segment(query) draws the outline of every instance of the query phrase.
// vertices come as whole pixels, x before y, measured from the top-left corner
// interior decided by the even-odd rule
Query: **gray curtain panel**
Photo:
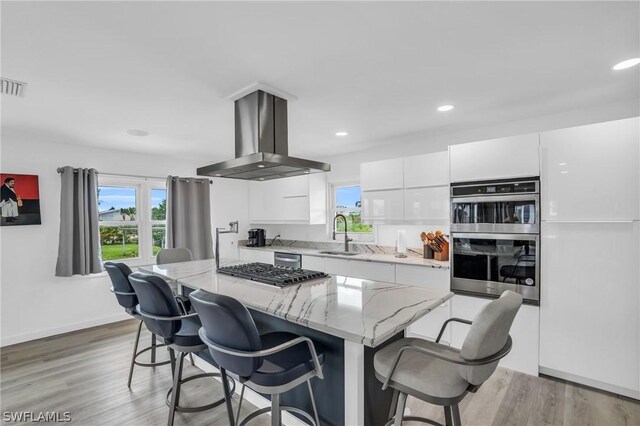
[[[75,169],[66,165],[61,172],[61,202],[59,248],[55,275],[65,277],[77,274],[86,275],[103,271],[101,258],[98,217],[97,188],[97,171],[93,169]]]
[[[210,181],[206,179],[181,178],[170,176],[167,181],[167,223],[166,240],[167,248],[187,248],[192,252],[193,260],[213,259],[212,227],[211,222],[210,195]]]

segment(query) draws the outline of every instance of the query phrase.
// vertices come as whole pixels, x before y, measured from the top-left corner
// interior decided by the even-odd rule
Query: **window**
[[[360,241],[373,241],[373,226],[361,223],[361,191],[358,183],[333,185],[332,190],[332,209],[331,207],[332,216],[329,221],[330,225],[330,231],[333,232],[333,220],[337,214],[342,214],[346,216],[347,220],[347,231],[349,235]],[[344,233],[345,229],[344,221],[338,219],[336,233]]]
[[[164,181],[147,179],[120,177],[120,178],[99,176],[98,204],[102,257],[104,261],[116,260],[125,261],[131,265],[135,265],[152,263],[156,254],[165,246],[166,228],[166,185]]]

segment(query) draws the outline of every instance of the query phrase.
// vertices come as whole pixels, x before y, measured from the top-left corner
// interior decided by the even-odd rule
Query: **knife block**
[[[449,244],[444,244],[442,253],[435,252],[427,245],[423,245],[423,259],[433,259],[439,261],[449,261]]]

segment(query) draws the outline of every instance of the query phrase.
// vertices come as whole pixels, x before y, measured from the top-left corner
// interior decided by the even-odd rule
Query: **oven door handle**
[[[486,239],[503,240],[534,241],[539,242],[539,234],[512,233],[504,234],[496,233],[464,233],[452,232],[450,238],[452,241],[456,238],[475,239]]]
[[[537,205],[539,202],[539,194],[525,194],[519,195],[507,194],[502,195],[491,195],[483,196],[461,197],[451,197],[451,203],[478,203],[501,202],[530,201],[534,201]]]

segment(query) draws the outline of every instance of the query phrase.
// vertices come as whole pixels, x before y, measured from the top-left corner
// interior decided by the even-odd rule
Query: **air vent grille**
[[[23,96],[24,90],[26,83],[14,80],[12,80],[0,77],[0,81],[1,87],[0,89],[2,94],[13,96]]]

